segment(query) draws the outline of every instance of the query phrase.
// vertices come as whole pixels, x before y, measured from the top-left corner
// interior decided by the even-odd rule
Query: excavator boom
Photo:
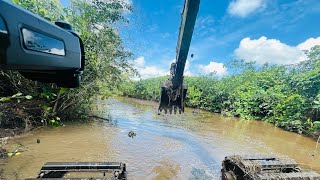
[[[181,22],[176,51],[176,61],[171,64],[170,73],[170,77],[167,81],[166,80],[161,88],[160,102],[158,110],[159,114],[163,109],[166,114],[169,110],[170,115],[173,110],[175,114],[178,109],[179,113],[184,112],[184,103],[186,95],[187,90],[187,86],[183,84],[183,75],[186,62],[188,55],[189,49],[191,42],[193,32],[197,16],[199,10],[200,0],[185,0],[184,7],[181,17]]]

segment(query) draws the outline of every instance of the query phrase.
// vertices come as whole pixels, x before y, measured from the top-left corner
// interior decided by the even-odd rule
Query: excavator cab
[[[39,16],[31,12],[24,9],[10,1],[6,0],[0,0],[0,69],[9,70],[14,70],[18,71],[26,78],[46,83],[56,83],[58,86],[72,88],[79,87],[82,72],[84,71],[85,61],[84,46],[81,39],[72,29],[71,25],[63,22],[56,22],[54,24]]]

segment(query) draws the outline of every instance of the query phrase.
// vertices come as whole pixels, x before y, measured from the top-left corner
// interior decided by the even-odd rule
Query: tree
[[[307,52],[308,60],[292,66],[269,65],[267,64],[260,66],[254,63],[249,63],[239,60],[233,61],[228,64],[228,69],[234,72],[221,78],[213,76],[195,77],[185,77],[185,83],[189,86],[186,101],[186,105],[190,107],[195,107],[232,116],[239,116],[246,119],[255,119],[262,120],[273,123],[278,126],[291,131],[302,132],[308,132],[320,131],[319,111],[320,105],[320,46],[316,46]],[[160,90],[160,78],[152,78],[144,80],[132,82],[125,85],[131,91],[126,91],[125,95],[148,100],[155,88]],[[155,91],[159,94],[161,92]]]

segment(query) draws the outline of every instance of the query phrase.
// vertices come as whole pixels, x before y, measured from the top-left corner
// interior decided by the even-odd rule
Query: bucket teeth
[[[178,88],[180,92],[179,91],[178,95],[174,96],[171,94],[175,94],[178,92],[172,93],[174,91],[169,88],[163,87],[161,89],[160,104],[159,102],[158,114],[160,114],[164,109],[165,114],[167,114],[169,112],[171,115],[173,111],[174,114],[176,114],[178,110],[180,115],[183,111],[184,113],[184,103],[186,95],[187,90],[186,86],[183,86],[183,88]]]

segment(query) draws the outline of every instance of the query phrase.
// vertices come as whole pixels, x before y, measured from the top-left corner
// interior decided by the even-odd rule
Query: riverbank
[[[302,133],[316,136],[320,135],[320,59],[318,58],[320,54],[320,46],[317,46],[307,53],[311,55],[308,60],[292,66],[270,65],[260,65],[243,61],[233,61],[229,63],[228,69],[232,69],[231,73],[221,77],[213,75],[203,76],[188,76],[184,77],[183,83],[189,86],[185,101],[187,106],[206,110],[218,113],[223,113],[229,116],[240,117],[244,119],[265,121],[292,132]],[[130,81],[122,85],[121,92],[126,96],[148,100],[155,100],[159,99],[161,86],[169,77],[164,76],[153,78],[145,79],[138,81]]]
[[[15,130],[11,130],[0,128],[0,164],[1,166],[1,161],[2,161],[7,158],[7,152],[5,148],[4,147],[7,143],[8,139],[14,137],[14,134],[17,134],[19,132],[19,134],[21,134],[20,131],[19,131],[15,132]],[[2,177],[3,171],[2,167],[1,169],[0,167],[0,180],[1,180],[5,179]]]
[[[154,100],[148,100],[136,98],[128,97],[124,97],[124,99],[143,105],[151,106],[155,109],[159,108],[158,107],[158,101]],[[317,142],[318,143],[320,143],[320,131],[314,132],[307,131],[305,130],[301,131],[297,131],[289,130],[285,128],[280,126],[279,128],[281,128],[287,131],[295,133],[304,135],[311,138]],[[219,115],[227,117],[231,117],[240,119],[244,119],[243,118],[234,116],[229,113],[221,112],[212,112],[202,108],[195,108],[195,109],[208,112],[215,113]],[[261,120],[255,120],[245,119],[243,120],[252,121],[263,121]],[[195,107],[191,107],[185,106],[189,108],[193,108]],[[273,124],[273,125],[275,124],[271,123],[269,124]]]
[[[1,147],[3,146],[0,146],[0,164],[1,162],[1,161],[7,158],[7,151],[6,150]],[[3,175],[3,170],[4,169],[0,168],[0,180],[4,179],[3,178],[2,175],[3,177],[2,173]]]
[[[25,132],[22,128],[8,129],[0,128],[0,159],[6,159],[7,157],[7,150],[3,147],[7,144],[8,140],[16,137],[24,133]],[[0,170],[0,180],[1,178],[1,168]]]

